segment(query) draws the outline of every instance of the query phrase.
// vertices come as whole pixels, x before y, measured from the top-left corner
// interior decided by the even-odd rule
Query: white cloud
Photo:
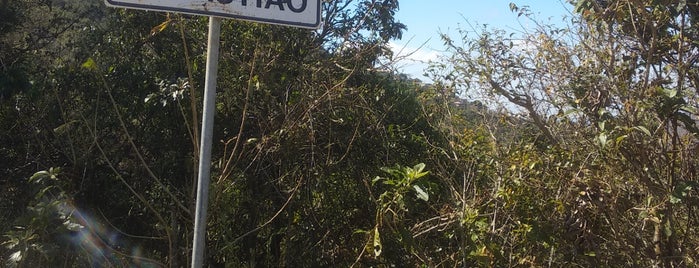
[[[439,52],[435,51],[424,46],[422,47],[416,47],[408,45],[403,45],[392,42],[389,42],[389,47],[394,53],[394,59],[398,59],[402,61],[425,63],[429,62],[431,60],[436,60],[439,56]]]
[[[427,68],[430,61],[436,61],[441,56],[440,52],[427,47],[426,45],[421,47],[417,46],[399,44],[394,42],[389,42],[389,47],[394,54],[392,61],[393,67],[399,71],[409,75],[414,78],[425,80],[426,79],[423,75],[426,68]]]

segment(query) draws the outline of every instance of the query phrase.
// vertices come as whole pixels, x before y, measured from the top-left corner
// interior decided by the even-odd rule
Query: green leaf
[[[413,171],[414,170],[419,173],[423,171],[426,165],[424,163],[420,163],[416,165],[413,167]]]
[[[674,188],[671,194],[669,199],[670,203],[674,204],[681,203],[686,197],[690,195],[690,191],[691,191],[698,186],[699,186],[697,183],[689,182],[681,182]]]
[[[168,18],[167,20],[156,26],[152,28],[150,33],[151,35],[155,35],[165,30],[170,23],[171,21],[172,20]]]
[[[32,182],[36,183],[40,183],[43,179],[51,177],[50,173],[47,171],[38,171],[40,172],[36,172],[32,177],[30,177],[29,181]]]
[[[662,89],[662,91],[663,95],[669,98],[673,98],[677,96],[678,92],[677,90],[669,89]]]
[[[88,58],[81,66],[82,67],[89,70],[95,70],[97,69],[97,65],[96,63],[92,58]]]
[[[510,2],[509,5],[509,9],[510,7],[511,12],[515,12],[518,11],[518,6],[514,3]]]
[[[426,172],[423,172],[425,165],[424,163],[420,163],[411,168],[406,168],[406,174],[407,174],[409,178],[409,182],[413,183],[412,182],[428,174],[430,172],[424,171]]]
[[[615,139],[615,143],[617,144],[621,144],[621,142],[629,136],[627,135],[622,135],[620,136]]]
[[[10,235],[6,235],[9,239],[1,244],[2,245],[11,250],[12,249],[19,245],[20,242],[18,238],[9,236]]]
[[[698,110],[695,108],[689,105],[682,105],[680,108],[680,110],[690,113],[694,114],[698,113]]]
[[[53,167],[49,169],[50,178],[56,180],[57,180],[57,177],[60,172],[61,169],[58,167],[55,168]]]
[[[681,13],[684,8],[686,7],[687,3],[687,1],[685,0],[680,0],[675,9],[675,10],[677,13]]]
[[[603,148],[606,146],[607,142],[607,135],[604,133],[600,133],[598,137],[597,137],[599,145]]]
[[[48,192],[55,188],[55,186],[48,186],[42,189],[36,194],[36,198],[40,198],[42,197]]]
[[[566,117],[572,114],[576,113],[580,113],[581,111],[582,110],[578,109],[573,108],[573,109],[568,110],[563,113],[562,117]]]
[[[689,115],[685,113],[677,111],[679,112],[674,113],[678,120],[682,122],[685,128],[686,129],[691,132],[695,134],[699,134],[699,129],[696,125],[696,121]]]
[[[21,251],[17,251],[13,253],[9,256],[9,257],[8,261],[11,263],[18,263],[22,261],[23,259],[22,253]]]
[[[633,128],[635,129],[642,132],[648,136],[652,136],[651,132],[646,128],[642,126],[637,126]]]
[[[639,212],[639,218],[644,219],[648,218],[649,216],[648,212],[646,211],[648,210],[643,210]]]
[[[673,229],[672,229],[673,227],[669,224],[664,224],[664,232],[666,237],[671,237],[673,233]]]
[[[422,200],[424,201],[428,201],[429,200],[429,196],[427,192],[425,192],[422,188],[417,185],[413,185],[413,187],[416,191],[417,197]]]
[[[374,230],[374,234],[373,245],[374,253],[375,257],[377,257],[381,255],[382,251],[382,247],[380,235],[378,228],[378,226],[376,226]]]
[[[370,232],[367,230],[357,229],[352,233],[353,235],[358,234],[367,234]]]
[[[677,197],[678,196],[672,195],[671,195],[669,199],[669,202],[672,204],[677,204],[682,202],[682,199]]]
[[[76,232],[79,231],[85,227],[79,224],[75,223],[74,223],[68,220],[63,223],[64,225],[68,230]]]
[[[70,128],[73,124],[79,123],[80,122],[76,120],[72,120],[57,127],[53,129],[54,133],[58,134],[58,135],[66,133]]]

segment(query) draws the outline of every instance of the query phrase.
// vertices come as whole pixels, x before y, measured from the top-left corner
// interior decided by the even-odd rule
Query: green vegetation
[[[227,20],[223,23],[215,126],[206,261],[209,267],[692,267],[699,265],[698,128],[699,88],[699,5],[696,1],[574,0],[568,25],[551,25],[537,21],[532,10],[511,4],[512,11],[537,26],[515,34],[496,29],[474,27],[461,29],[462,39],[444,36],[448,57],[426,69],[435,83],[427,86],[376,64],[392,57],[387,41],[399,38],[406,26],[395,20],[399,1],[341,0],[323,3],[323,28],[313,31]],[[9,267],[184,267],[190,264],[202,91],[206,45],[206,19],[182,15],[106,8],[101,1],[62,1],[22,0],[0,2],[0,264]],[[476,102],[461,98],[470,95],[483,96]]]

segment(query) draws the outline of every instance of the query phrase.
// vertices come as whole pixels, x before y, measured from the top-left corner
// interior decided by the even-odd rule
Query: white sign
[[[274,24],[284,25],[305,28],[318,28],[320,24],[321,4],[321,0],[105,0],[108,6],[182,13],[239,19]]]

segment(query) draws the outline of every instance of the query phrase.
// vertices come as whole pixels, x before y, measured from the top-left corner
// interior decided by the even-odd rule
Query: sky
[[[562,23],[565,15],[572,11],[572,7],[564,0],[528,0],[524,1],[512,0],[438,0],[434,1],[416,0],[403,0],[399,2],[400,8],[395,17],[402,23],[407,25],[407,30],[403,34],[402,40],[395,40],[390,43],[395,54],[413,52],[408,58],[398,63],[398,70],[429,83],[429,80],[422,75],[427,61],[436,59],[444,50],[443,42],[440,37],[440,33],[444,33],[456,38],[458,34],[457,29],[462,26],[487,24],[489,28],[496,28],[508,30],[514,30],[521,29],[529,23],[526,19],[518,18],[517,14],[510,11],[510,2],[520,7],[528,6],[537,18],[555,23]]]

